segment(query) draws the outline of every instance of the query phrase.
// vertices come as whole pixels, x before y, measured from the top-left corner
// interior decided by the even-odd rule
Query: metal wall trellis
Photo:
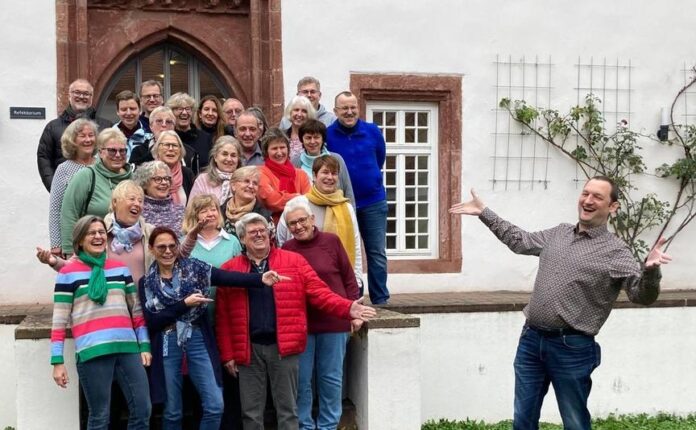
[[[504,60],[497,54],[495,62],[495,103],[493,111],[495,120],[495,128],[492,136],[493,144],[493,176],[491,180],[493,189],[532,189],[541,185],[545,190],[548,186],[549,145],[535,135],[524,132],[522,127],[513,120],[508,113],[497,106],[501,98],[508,98],[512,100],[524,100],[531,105],[542,108],[549,108],[551,104],[552,80],[551,82],[553,64],[550,57],[545,61],[540,61],[537,55],[533,60],[528,60],[524,57],[514,61],[510,55]]]

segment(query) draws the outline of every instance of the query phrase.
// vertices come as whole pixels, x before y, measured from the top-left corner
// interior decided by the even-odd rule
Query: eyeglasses
[[[162,96],[159,94],[149,94],[147,95],[141,95],[142,100],[143,99],[150,100],[156,100],[161,98]]]
[[[356,106],[346,106],[342,107],[336,107],[336,109],[342,112],[346,112],[353,111],[357,112],[358,111],[358,107]]]
[[[192,107],[177,107],[172,109],[173,112],[185,112],[183,111],[190,113],[192,112]]]
[[[170,176],[153,176],[151,179],[154,183],[159,184],[164,183],[162,182],[171,183],[172,181],[172,177]]]
[[[102,230],[88,231],[86,235],[87,237],[93,238],[97,236],[106,236],[107,234],[107,232],[105,230],[101,229]]]
[[[244,111],[241,109],[229,109],[231,110],[226,110],[225,113],[226,114],[231,116],[233,114],[238,115]]]
[[[93,94],[91,92],[75,91],[70,91],[71,94],[76,97],[83,98],[91,98]]]
[[[299,92],[300,94],[305,95],[315,95],[319,93],[319,91],[313,89],[311,90],[303,90]]]
[[[172,127],[175,125],[175,122],[171,120],[157,119],[153,121],[156,124],[162,126],[164,125]]]
[[[178,143],[161,143],[160,146],[166,149],[179,149],[180,147]]]
[[[260,228],[262,229],[251,230],[247,230],[246,234],[252,237],[261,237],[265,236],[268,232],[268,228]]]
[[[166,245],[158,245],[154,247],[159,253],[164,253],[167,251],[173,252],[178,248],[177,244],[168,244]]]
[[[309,216],[305,216],[289,222],[287,224],[288,228],[294,228],[298,226],[299,225],[306,226],[308,222],[309,218]]]
[[[122,156],[120,157],[125,157],[127,153],[127,149],[125,148],[103,148],[101,149],[105,150],[110,157],[114,157],[117,155]]]

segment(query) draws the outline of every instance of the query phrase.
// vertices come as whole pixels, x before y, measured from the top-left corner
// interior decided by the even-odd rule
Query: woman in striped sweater
[[[69,381],[63,355],[66,327],[70,323],[76,351],[77,371],[89,408],[88,429],[107,429],[109,424],[111,382],[114,377],[121,388],[129,406],[128,430],[148,429],[151,409],[146,372],[144,368],[151,363],[150,344],[136,288],[129,269],[122,263],[106,258],[107,230],[104,221],[99,217],[88,215],[78,220],[74,227],[72,245],[78,259],[71,259],[60,271],[56,279],[51,337],[51,360],[54,382],[64,389]]]

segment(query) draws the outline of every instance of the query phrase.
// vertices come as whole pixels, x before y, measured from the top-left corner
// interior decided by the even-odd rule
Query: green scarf
[[[102,252],[98,257],[94,257],[83,250],[79,250],[78,256],[81,261],[91,267],[91,273],[88,284],[88,295],[91,300],[101,305],[105,303],[107,295],[107,284],[104,269],[106,258],[106,252]]]

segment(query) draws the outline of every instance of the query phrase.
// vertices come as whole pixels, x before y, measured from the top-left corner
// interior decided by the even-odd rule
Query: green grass
[[[690,415],[686,417],[681,417],[665,414],[661,414],[654,416],[643,414],[639,415],[623,415],[619,416],[611,415],[606,418],[593,420],[593,430],[696,430],[696,415]],[[493,424],[468,419],[464,421],[453,421],[442,419],[438,421],[429,421],[422,425],[422,430],[512,430],[512,422],[508,420]],[[540,423],[540,430],[563,430],[562,425],[556,424]]]

